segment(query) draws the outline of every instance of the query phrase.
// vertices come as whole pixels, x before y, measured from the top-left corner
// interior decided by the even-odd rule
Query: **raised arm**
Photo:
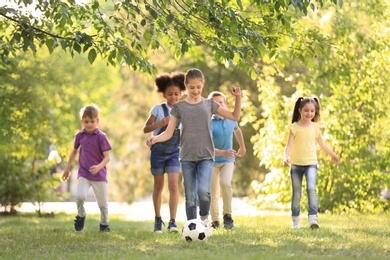
[[[231,111],[221,106],[217,109],[216,114],[217,115],[223,118],[229,119],[234,121],[238,121],[240,119],[241,111],[241,89],[238,87],[233,87],[232,90],[232,94],[237,97],[236,98],[234,109],[235,110]]]

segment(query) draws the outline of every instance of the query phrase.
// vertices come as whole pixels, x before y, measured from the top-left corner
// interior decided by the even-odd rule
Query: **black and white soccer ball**
[[[211,235],[211,231],[210,227],[207,223],[202,221],[198,219],[191,219],[186,222],[183,227],[182,232],[182,236],[186,241],[191,242],[197,242],[197,241],[201,242],[207,240]]]

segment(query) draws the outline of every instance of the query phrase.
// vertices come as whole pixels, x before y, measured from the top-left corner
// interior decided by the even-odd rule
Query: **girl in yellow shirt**
[[[317,143],[324,151],[330,155],[333,162],[339,165],[339,158],[325,143],[322,138],[319,127],[320,113],[320,104],[318,98],[307,98],[299,97],[295,104],[292,120],[292,124],[289,126],[290,132],[288,140],[285,148],[284,157],[284,166],[290,166],[290,171],[292,186],[292,200],[291,204],[293,228],[300,228],[300,202],[302,194],[302,185],[303,175],[306,179],[307,192],[309,208],[308,217],[310,228],[319,228],[318,221],[318,200],[316,192],[316,183],[318,164],[316,152],[316,147]]]

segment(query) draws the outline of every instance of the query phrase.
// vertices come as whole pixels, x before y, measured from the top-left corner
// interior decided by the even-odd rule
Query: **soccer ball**
[[[186,241],[190,242],[195,241],[193,242],[200,241],[204,241],[208,239],[211,235],[211,231],[209,226],[204,222],[198,219],[191,219],[186,222],[183,227],[182,232],[182,236]]]

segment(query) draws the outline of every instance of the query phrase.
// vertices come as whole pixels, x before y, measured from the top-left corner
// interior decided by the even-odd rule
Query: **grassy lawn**
[[[110,215],[110,226],[112,230],[109,234],[98,232],[99,215],[88,215],[84,232],[79,233],[73,232],[73,223],[74,215],[58,214],[54,217],[40,218],[33,214],[25,214],[18,216],[0,216],[0,259],[237,259],[241,260],[252,259],[351,259],[355,258],[378,259],[390,258],[390,214],[374,215],[355,215],[351,216],[319,215],[321,228],[317,230],[308,229],[307,218],[301,217],[302,228],[298,230],[291,230],[290,225],[290,216],[276,216],[240,217],[235,218],[236,229],[232,231],[221,229],[214,231],[210,239],[205,242],[186,242],[179,233],[173,234],[169,233],[157,234],[152,233],[153,221],[138,222],[125,220],[122,215]],[[179,222],[179,227],[182,228],[183,222]]]

